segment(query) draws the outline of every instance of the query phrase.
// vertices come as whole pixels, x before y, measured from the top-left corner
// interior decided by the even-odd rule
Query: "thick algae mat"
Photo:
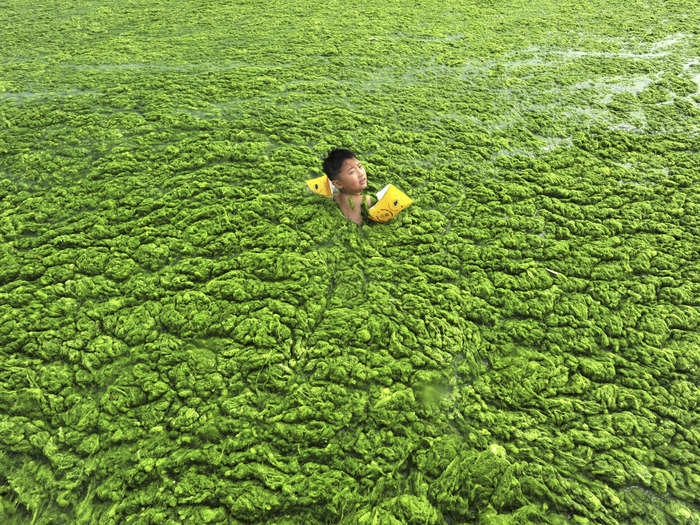
[[[191,2],[10,2],[0,6],[0,513],[1,523],[223,523],[318,524],[700,523],[699,373],[700,207],[698,142],[700,63],[698,2],[481,2],[365,3],[354,9],[341,2],[236,2],[232,5]],[[367,168],[371,192],[391,182],[416,201],[390,223],[355,227],[330,200],[307,192],[303,180],[320,175],[321,160],[332,146],[352,148]]]

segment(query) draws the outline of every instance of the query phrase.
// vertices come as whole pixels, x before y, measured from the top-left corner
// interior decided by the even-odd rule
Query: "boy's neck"
[[[361,192],[355,193],[347,193],[343,191],[339,190],[339,194],[341,195],[348,196],[361,196]]]

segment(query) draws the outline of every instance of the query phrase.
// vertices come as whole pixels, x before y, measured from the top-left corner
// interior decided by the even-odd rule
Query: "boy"
[[[364,167],[357,159],[352,151],[346,149],[334,148],[328,154],[323,163],[323,171],[338,191],[334,193],[333,197],[345,217],[362,227],[363,221],[361,207],[363,199],[361,192],[367,185],[367,177]],[[365,196],[367,207],[370,208],[370,196]]]

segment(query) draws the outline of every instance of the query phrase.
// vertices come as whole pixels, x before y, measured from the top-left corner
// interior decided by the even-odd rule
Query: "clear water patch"
[[[664,72],[657,72],[653,77],[646,75],[627,77],[623,76],[611,77],[601,77],[595,80],[588,80],[572,85],[570,89],[579,90],[592,90],[597,93],[603,93],[598,97],[598,101],[602,104],[606,104],[611,101],[614,93],[628,93],[637,94],[645,89],[660,76]]]

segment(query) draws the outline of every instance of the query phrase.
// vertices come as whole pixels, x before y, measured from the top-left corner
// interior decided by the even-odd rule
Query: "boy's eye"
[[[349,171],[349,173],[356,172],[361,173],[361,172],[363,168],[362,164],[359,164],[359,163]]]

